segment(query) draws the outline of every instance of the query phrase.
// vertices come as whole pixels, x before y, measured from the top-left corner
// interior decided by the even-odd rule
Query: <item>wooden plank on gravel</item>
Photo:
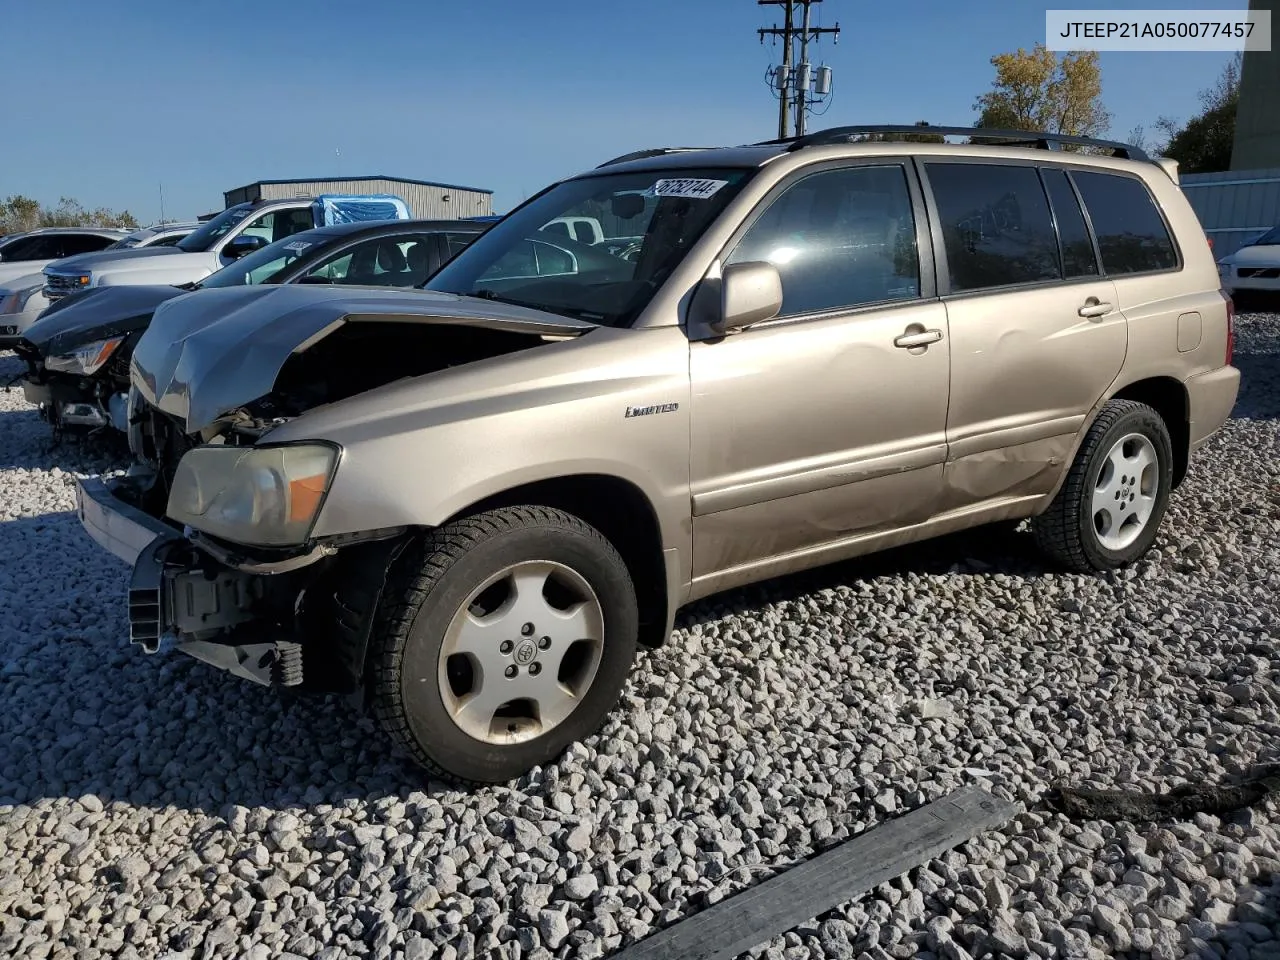
[[[1018,812],[1018,806],[995,797],[977,786],[969,786],[859,835],[811,859],[658,932],[613,956],[615,960],[730,960],[937,857],[982,832],[1008,821]]]

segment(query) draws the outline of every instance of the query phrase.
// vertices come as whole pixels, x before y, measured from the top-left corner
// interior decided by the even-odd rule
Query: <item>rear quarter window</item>
[[[1137,178],[1120,175],[1076,170],[1071,173],[1086,207],[1097,239],[1104,273],[1116,275],[1172,270],[1178,267],[1178,253],[1164,221],[1147,187]]]

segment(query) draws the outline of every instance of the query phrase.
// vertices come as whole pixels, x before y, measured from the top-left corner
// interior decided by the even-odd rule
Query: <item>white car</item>
[[[178,286],[199,282],[242,256],[304,230],[337,223],[370,220],[410,219],[407,202],[397,196],[380,194],[360,195],[323,194],[274,200],[257,200],[234,205],[201,225],[173,246],[152,245],[142,249],[117,249],[71,258],[44,267],[44,295],[52,302],[87,289],[111,286],[166,285]]]
[[[42,291],[44,277],[42,273],[35,273],[0,282],[0,350],[10,349],[34,322],[49,304]]]
[[[1241,294],[1280,294],[1280,225],[1266,232],[1245,246],[1218,261],[1219,272],[1224,288],[1234,296]]]
[[[158,247],[173,246],[200,226],[199,222],[170,222],[139,229],[127,235],[106,249],[111,250],[132,249],[142,247]]]
[[[40,291],[43,281],[42,268],[61,258],[105,249],[129,235],[127,231],[103,228],[40,228],[4,241],[0,246],[0,349],[6,349],[14,343],[47,305],[47,300]]]
[[[105,249],[129,234],[124,229],[91,228],[42,228],[31,231],[0,247],[0,283],[33,272],[40,272],[47,264],[66,257]]]

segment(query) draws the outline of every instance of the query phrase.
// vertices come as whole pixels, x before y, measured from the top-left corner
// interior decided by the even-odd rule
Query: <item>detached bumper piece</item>
[[[270,614],[268,578],[227,567],[197,549],[179,531],[130,505],[99,479],[79,481],[77,495],[81,523],[96,542],[133,567],[128,597],[130,641],[149,653],[175,649],[249,681],[269,686],[298,686],[304,681],[302,644],[279,636],[283,631]]]

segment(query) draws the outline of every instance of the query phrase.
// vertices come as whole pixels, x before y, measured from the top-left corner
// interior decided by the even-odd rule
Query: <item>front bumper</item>
[[[191,536],[131,504],[127,496],[146,503],[146,494],[134,478],[109,481],[82,479],[77,486],[77,508],[83,527],[95,542],[132,567],[128,598],[130,640],[150,653],[173,648],[247,680],[266,685],[298,687],[305,681],[308,688],[348,694],[364,691],[365,653],[390,566],[408,542],[408,534],[389,535],[349,544],[340,549],[318,545],[305,552],[272,560],[242,556],[221,545]]]
[[[1280,293],[1280,268],[1257,268],[1258,272],[1248,276],[1241,276],[1234,271],[1223,278],[1223,286],[1231,293]]]
[[[158,539],[168,541],[181,539],[181,533],[174,528],[134,507],[113,494],[104,481],[97,479],[78,480],[76,493],[78,515],[84,529],[99,546],[131,566],[135,565],[145,549]]]
[[[0,349],[9,349],[16,345],[26,332],[37,320],[44,308],[43,304],[39,309],[12,314],[0,314]]]
[[[67,426],[96,428],[111,427],[123,433],[128,433],[127,410],[127,395],[100,377],[82,377],[69,374],[44,374],[42,379],[34,379],[30,373],[23,377],[22,385],[26,401],[39,407],[45,419],[56,428]]]
[[[303,681],[301,644],[271,635],[280,631],[260,611],[266,588],[259,577],[204,561],[182,532],[123,501],[100,479],[86,479],[77,483],[77,508],[84,530],[104,549],[133,567],[128,596],[130,641],[150,653],[172,648],[247,680],[264,685],[297,686]]]

